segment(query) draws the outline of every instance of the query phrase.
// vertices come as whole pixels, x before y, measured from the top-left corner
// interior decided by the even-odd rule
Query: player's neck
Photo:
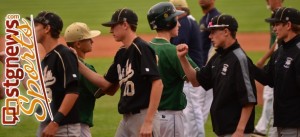
[[[125,37],[123,41],[122,39],[122,42],[127,49],[133,42],[133,41],[137,36],[135,32],[129,32]]]
[[[45,50],[46,54],[53,50],[57,45],[58,47],[58,39],[51,38],[47,38],[40,44],[42,44]]]
[[[170,41],[171,37],[170,33],[169,33],[166,31],[160,31],[156,33],[158,34],[157,35],[156,38],[168,40],[166,41]]]
[[[236,42],[236,39],[232,38],[229,38],[225,41],[223,49],[226,49],[231,46]]]
[[[283,38],[283,39],[284,42],[288,42],[294,38],[294,36],[295,38],[297,34],[293,32],[289,32],[286,37]]]
[[[79,58],[84,59],[85,59],[85,53],[82,52],[78,50],[76,51]]]
[[[205,9],[202,9],[203,13],[206,14],[210,11],[215,8],[214,5],[211,5],[211,6]]]

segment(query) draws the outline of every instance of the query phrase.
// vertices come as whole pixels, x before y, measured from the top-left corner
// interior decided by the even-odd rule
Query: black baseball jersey
[[[104,76],[106,80],[112,83],[119,83],[121,89],[121,93],[120,100],[118,106],[118,110],[120,114],[136,113],[140,110],[148,107],[149,103],[152,86],[152,81],[155,80],[160,79],[154,50],[149,46],[147,42],[143,41],[141,38],[137,37],[130,46],[126,49],[124,46],[119,49],[115,56],[113,64],[110,67],[106,75]]]
[[[233,134],[235,131],[239,122],[242,110],[242,107],[248,104],[257,104],[256,95],[256,89],[254,79],[251,75],[250,69],[252,62],[246,55],[237,42],[225,49],[226,50],[219,48],[216,54],[210,59],[207,65],[197,72],[197,78],[200,84],[204,88],[207,90],[213,87],[213,100],[210,111],[212,120],[213,130],[217,135]],[[253,110],[245,128],[245,133],[251,133],[254,129],[254,119],[255,113],[253,108]]]
[[[264,68],[265,77],[260,76],[257,78],[259,82],[264,83],[274,88],[274,103],[273,101],[274,109],[274,126],[278,127],[299,128],[300,126],[300,35],[294,36],[294,38],[287,42],[281,41],[279,48],[273,54],[270,59],[268,63]],[[266,78],[262,80],[261,78]]]
[[[70,93],[74,93],[79,94],[78,91],[78,63],[76,55],[65,46],[61,45],[58,45],[58,46],[48,53],[43,60],[42,63],[43,72],[44,80],[48,97],[52,100],[50,104],[53,115],[54,116],[57,112],[60,107],[63,100],[66,94]],[[75,103],[75,105],[70,111],[67,116],[63,119],[60,125],[68,124],[77,123],[79,122],[79,118],[78,113],[77,106]],[[43,122],[48,122],[51,120],[48,118]]]

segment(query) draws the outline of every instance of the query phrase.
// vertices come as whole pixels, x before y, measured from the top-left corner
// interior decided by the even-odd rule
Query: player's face
[[[178,36],[179,27],[181,26],[178,20],[178,17],[176,17],[177,22],[176,26],[172,29],[170,31],[171,37],[175,37]]]
[[[268,0],[268,4],[270,7],[270,9],[274,11],[275,10],[281,6],[282,0]]]
[[[80,48],[78,48],[82,51],[80,52],[87,53],[92,51],[92,46],[93,40],[91,39],[86,39],[84,40],[80,40],[79,43]]]
[[[274,23],[273,27],[273,31],[274,31],[277,37],[277,39],[282,40],[286,41],[284,40],[286,39],[288,35],[288,31],[290,28],[290,22],[286,22],[288,23]]]
[[[45,26],[39,23],[35,23],[35,29],[37,41],[38,43],[42,43],[44,41],[45,37]]]
[[[206,9],[210,8],[214,1],[215,0],[198,0],[198,2],[202,9]]]
[[[119,42],[123,40],[126,35],[125,31],[126,29],[124,21],[123,23],[120,23],[115,25],[111,27],[110,34],[111,32],[113,36],[116,41]]]
[[[211,30],[209,37],[210,38],[212,43],[214,47],[219,48],[223,48],[225,44],[225,38],[226,40],[225,33],[225,29],[214,29],[216,30]]]

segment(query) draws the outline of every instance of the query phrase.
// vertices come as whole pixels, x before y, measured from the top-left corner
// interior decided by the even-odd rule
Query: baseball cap
[[[132,10],[125,8],[121,9],[119,9],[116,11],[115,12],[112,16],[111,21],[104,23],[101,24],[106,27],[110,27],[119,23],[125,22],[125,21],[132,25],[133,25],[137,26],[138,18],[136,14],[136,12],[135,14]]]
[[[55,30],[60,33],[62,30],[63,26],[63,22],[61,18],[56,14],[52,12],[46,11],[42,11],[33,19],[35,23],[40,23],[44,25],[50,25],[51,29]],[[30,20],[29,16],[28,18],[27,16],[26,19]]]
[[[291,8],[282,7],[282,8],[277,9],[275,12],[274,17],[273,17],[266,19],[267,22],[272,23],[282,22],[286,22],[290,21],[292,24],[296,24],[300,25],[300,13],[297,9]]]
[[[90,30],[88,26],[84,23],[80,22],[74,22],[66,28],[64,36],[66,42],[73,42],[83,40],[85,39],[89,39],[97,36],[101,34],[102,33],[98,30]]]
[[[188,8],[188,4],[187,4],[186,0],[170,0],[170,1],[175,7]]]
[[[233,16],[224,14],[222,14],[217,16],[216,16],[212,18],[211,22],[209,22],[208,27],[206,30],[209,30],[221,28],[227,28],[231,31],[237,31],[238,27],[238,24],[236,20]]]

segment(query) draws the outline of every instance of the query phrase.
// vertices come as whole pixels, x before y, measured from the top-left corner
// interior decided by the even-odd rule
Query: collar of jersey
[[[170,42],[164,38],[159,37],[155,37],[152,41],[149,42],[156,45],[161,45],[170,44]]]

